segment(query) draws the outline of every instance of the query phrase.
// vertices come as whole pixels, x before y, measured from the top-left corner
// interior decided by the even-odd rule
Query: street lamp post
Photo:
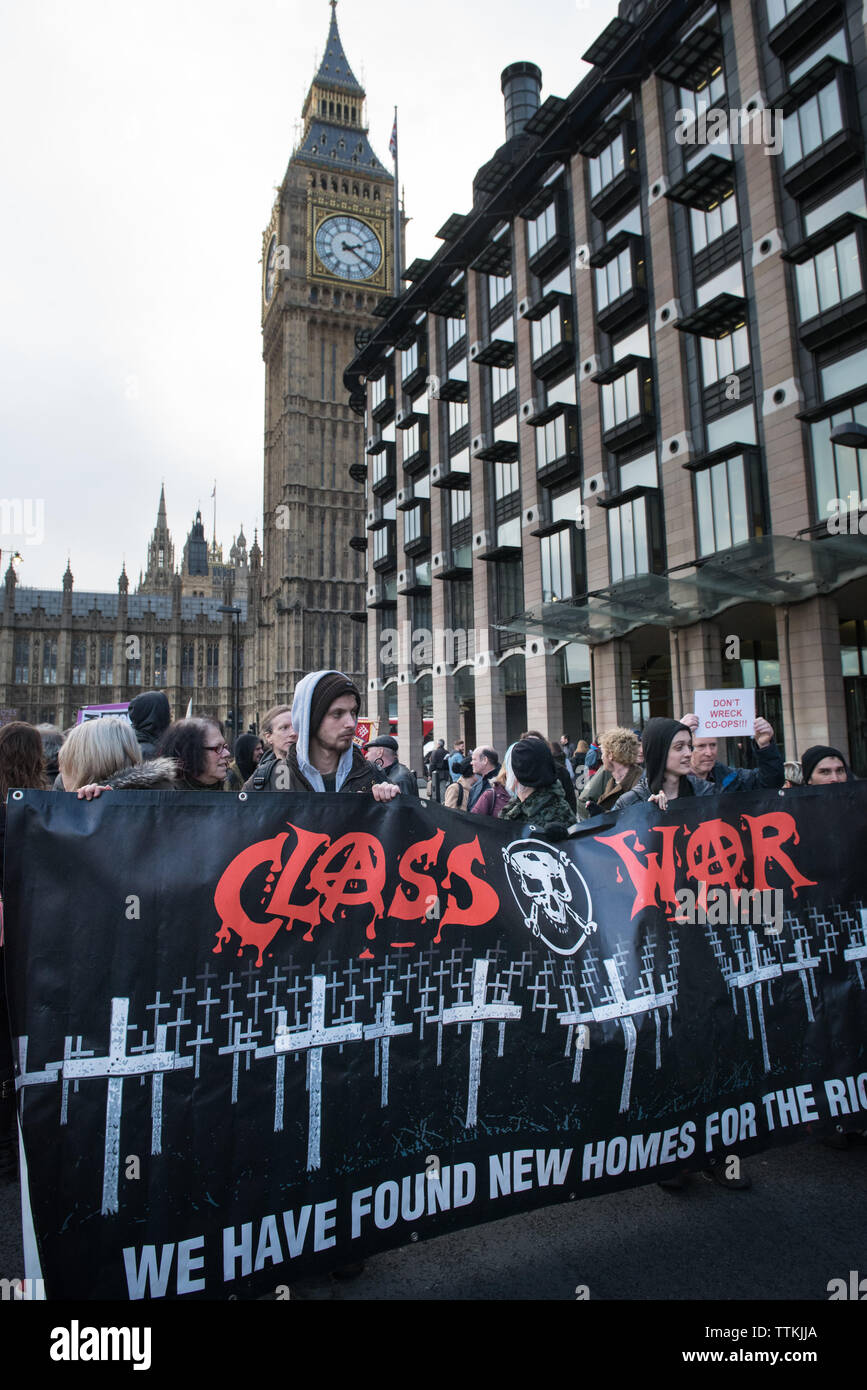
[[[236,605],[221,604],[216,611],[232,615],[232,706],[233,728],[233,744],[240,732],[240,624],[241,608]]]

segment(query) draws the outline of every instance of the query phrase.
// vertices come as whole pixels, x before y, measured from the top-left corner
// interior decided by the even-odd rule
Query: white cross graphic
[[[469,1128],[476,1125],[478,1094],[480,1078],[483,1031],[486,1022],[519,1019],[522,1014],[521,1006],[500,1002],[485,1004],[489,961],[477,958],[473,962],[472,1002],[442,1010],[442,1022],[445,1026],[452,1024],[471,1023],[468,1099],[465,1127]]]
[[[661,976],[662,988],[658,994],[646,994],[627,999],[619,976],[615,959],[605,959],[603,963],[609,980],[613,1001],[581,1012],[576,991],[572,988],[573,1010],[557,1015],[558,1022],[565,1025],[579,1025],[577,1044],[578,1053],[572,1080],[580,1080],[581,1058],[587,1045],[587,1034],[581,1031],[580,1025],[617,1019],[622,1028],[626,1046],[626,1057],[619,1112],[624,1114],[629,1108],[637,1038],[637,1032],[632,1016],[661,1008],[673,1004],[675,997],[665,976]]]
[[[845,960],[855,961],[860,987],[864,989],[864,981],[862,971],[861,961],[867,959],[867,944],[855,944],[854,935],[849,939],[853,942],[849,947],[845,948],[843,954]],[[867,942],[867,908],[861,908],[861,931],[865,942]]]
[[[101,1213],[105,1215],[118,1212],[118,1176],[123,1084],[125,1078],[150,1073],[164,1072],[193,1066],[193,1057],[181,1057],[173,1052],[165,1051],[134,1057],[126,1055],[126,1036],[128,1029],[129,998],[112,998],[109,1051],[107,1056],[63,1061],[63,1079],[108,1079],[107,1092],[103,1194]]]
[[[752,969],[746,969],[743,951],[738,951],[741,969],[739,973],[733,974],[729,982],[729,988],[743,989],[747,1017],[748,1039],[753,1040],[752,1018],[749,1008],[747,990],[753,985],[761,1040],[764,1071],[768,1072],[770,1068],[763,1003],[761,991],[763,982],[768,981],[781,975],[782,967],[778,962],[764,965],[760,962],[758,939],[754,930],[749,930],[748,937]]]
[[[376,1075],[380,1060],[380,1046],[381,1048],[381,1107],[385,1107],[388,1101],[390,1037],[412,1032],[412,1023],[398,1025],[393,1022],[392,1011],[392,1002],[396,995],[389,993],[376,1007],[376,1023],[364,1026],[364,1040],[374,1040],[377,1053],[374,1074]]]
[[[800,974],[808,1019],[811,1023],[815,1020],[812,1006],[811,991],[815,992],[814,976],[807,974],[821,964],[820,957],[810,955],[802,938],[794,939],[795,960],[784,962],[782,968],[784,973],[796,971]]]
[[[40,1071],[28,1072],[26,1064],[28,1047],[28,1036],[24,1035],[18,1038],[19,1052],[19,1073],[15,1079],[15,1089],[19,1090],[27,1085],[51,1083],[57,1080],[63,1064],[59,1062],[55,1063],[50,1063]],[[22,1098],[22,1114],[23,1112],[23,1096]]]
[[[321,1165],[322,1079],[322,1049],[327,1046],[363,1039],[363,1025],[350,1023],[329,1027],[325,1027],[325,993],[326,979],[324,975],[313,975],[309,1024],[307,1029],[287,1031],[284,1022],[279,1023],[273,1045],[255,1050],[258,1057],[275,1055],[278,1059],[290,1052],[308,1051],[308,1066],[309,1118],[307,1169],[318,1169]]]

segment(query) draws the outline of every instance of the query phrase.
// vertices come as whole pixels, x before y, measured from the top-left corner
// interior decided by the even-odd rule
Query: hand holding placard
[[[694,730],[694,737],[703,738],[753,736],[755,717],[755,689],[750,689],[696,691],[694,709],[699,721],[698,728]]]

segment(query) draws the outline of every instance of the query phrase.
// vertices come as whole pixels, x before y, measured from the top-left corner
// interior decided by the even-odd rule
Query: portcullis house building
[[[344,375],[350,396],[366,391],[366,538],[368,710],[398,720],[403,758],[418,764],[422,716],[433,716],[436,735],[504,745],[528,726],[575,736],[691,709],[696,689],[753,686],[790,758],[816,741],[847,748],[860,775],[867,775],[867,450],[859,448],[858,425],[867,426],[867,308],[864,133],[867,128],[867,66],[861,0],[724,0],[712,5],[626,3],[583,56],[593,69],[567,98],[541,98],[541,72],[530,62],[515,63],[502,74],[507,139],[475,176],[469,211],[443,214],[438,253],[407,267],[403,292],[378,307],[379,325]]]

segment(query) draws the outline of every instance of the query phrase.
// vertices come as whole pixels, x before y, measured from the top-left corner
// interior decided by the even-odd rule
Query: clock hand
[[[371,262],[361,256],[358,250],[344,242],[341,242],[341,249],[348,251],[361,261],[361,263],[370,269],[374,268]]]

